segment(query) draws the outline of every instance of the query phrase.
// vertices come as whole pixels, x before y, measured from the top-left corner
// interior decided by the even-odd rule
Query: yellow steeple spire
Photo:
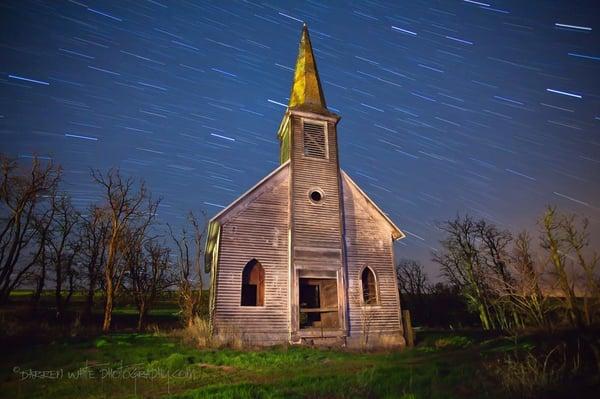
[[[288,107],[293,108],[317,112],[322,111],[328,112],[325,101],[320,82],[315,59],[312,48],[306,23],[304,24],[300,42],[298,55],[295,68],[294,79],[290,96]]]

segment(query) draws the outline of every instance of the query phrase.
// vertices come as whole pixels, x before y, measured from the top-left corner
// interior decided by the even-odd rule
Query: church
[[[212,277],[209,310],[212,335],[239,334],[244,342],[250,345],[300,344],[351,347],[389,348],[404,346],[400,301],[395,271],[393,242],[404,237],[403,233],[339,166],[337,125],[341,118],[327,108],[307,27],[303,26],[289,103],[277,133],[280,144],[280,165],[245,193],[211,219],[209,224],[205,255],[205,267]]]

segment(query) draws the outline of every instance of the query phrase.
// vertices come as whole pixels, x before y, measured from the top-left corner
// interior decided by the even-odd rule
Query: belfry
[[[393,241],[405,237],[400,230],[339,166],[337,125],[341,117],[327,109],[308,30],[305,24],[302,31],[289,102],[277,135],[280,141],[280,166],[210,220],[205,256],[206,271],[211,273],[210,317],[213,334],[225,334],[234,330],[246,342],[253,345],[296,344],[385,347],[404,347],[399,295],[394,265]]]

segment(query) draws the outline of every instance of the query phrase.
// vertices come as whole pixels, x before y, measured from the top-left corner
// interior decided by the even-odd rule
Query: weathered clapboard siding
[[[339,174],[335,125],[331,123],[326,124],[328,158],[322,159],[304,156],[303,137],[303,118],[298,116],[292,116],[292,149],[291,153],[292,183],[292,230],[294,246],[341,248],[339,181]],[[320,188],[324,194],[323,200],[318,204],[312,203],[309,199],[309,191],[314,188]],[[308,119],[311,123],[315,120]]]
[[[230,329],[242,333],[264,333],[267,338],[269,333],[279,333],[287,338],[289,321],[288,312],[288,212],[289,168],[285,167],[265,181],[253,192],[222,216],[222,228],[220,242],[221,249],[217,270],[217,292],[213,324],[215,329]],[[241,293],[242,271],[247,262],[254,258],[260,262],[265,271],[265,299],[264,306],[250,307],[241,305]]]
[[[399,340],[402,328],[400,314],[400,305],[394,266],[392,233],[389,225],[382,216],[378,214],[348,179],[344,175],[343,180],[343,189],[345,224],[346,258],[347,258],[350,335],[364,334],[367,330],[370,334],[379,333],[398,334]],[[376,277],[378,301],[377,305],[364,305],[362,300],[361,281],[361,274],[365,266],[370,267]]]
[[[346,330],[346,309],[344,261],[342,232],[343,228],[340,192],[340,171],[338,161],[336,124],[337,118],[326,117],[316,114],[302,115],[291,111],[291,128],[290,189],[291,267],[290,274],[293,282],[298,280],[303,270],[314,270],[333,269],[337,271],[338,315],[340,330]],[[326,157],[321,159],[304,155],[303,134],[303,126],[305,122],[323,125],[326,136]],[[298,294],[295,284],[290,287],[291,307],[291,332],[297,338],[296,333],[300,333],[298,318],[299,311]],[[309,198],[310,192],[315,189],[320,190],[323,194],[322,200],[314,204]]]

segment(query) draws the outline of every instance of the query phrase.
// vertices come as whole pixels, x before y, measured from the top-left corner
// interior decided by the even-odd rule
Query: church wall
[[[404,346],[400,313],[400,307],[394,263],[393,244],[390,231],[384,220],[377,217],[367,209],[368,205],[362,196],[353,188],[344,183],[344,200],[345,234],[348,281],[349,333],[348,342],[349,346],[361,346],[365,344],[369,346]],[[369,266],[376,275],[378,301],[377,305],[363,305],[361,286],[361,274],[365,266]]]
[[[225,216],[223,220],[220,242],[220,255],[217,276],[217,297],[213,324],[216,334],[232,335],[241,334],[243,339],[252,344],[270,344],[286,342],[289,336],[288,291],[288,175],[286,171],[272,189],[268,189],[248,204],[242,204],[243,210],[229,218]],[[265,299],[264,306],[241,306],[241,285],[243,268],[253,257],[260,262],[265,271]]]
[[[313,271],[333,271],[343,277],[343,249],[340,197],[340,174],[337,155],[337,137],[335,123],[326,121],[327,147],[327,159],[309,157],[304,155],[303,131],[303,118],[292,113],[291,120],[292,131],[291,174],[291,237],[292,283],[290,295],[292,299],[290,311],[291,316],[290,325],[292,332],[292,341],[297,342],[300,336],[306,332],[300,332],[298,290],[297,282],[302,272]],[[346,299],[344,295],[345,279],[338,277],[338,318],[341,331],[346,329]],[[323,199],[317,203],[313,203],[308,197],[312,189],[318,189],[324,194]],[[308,113],[304,120],[313,123],[323,122],[320,115]]]
[[[340,249],[341,245],[339,193],[339,173],[337,157],[337,147],[335,127],[334,123],[328,123],[327,129],[328,151],[328,159],[318,159],[304,156],[302,121],[300,117],[293,116],[292,124],[293,128],[292,166],[293,184],[292,198],[294,211],[293,224],[294,242],[296,246],[305,247],[323,247],[335,249]],[[319,187],[325,195],[321,203],[313,204],[309,199],[309,189]]]

